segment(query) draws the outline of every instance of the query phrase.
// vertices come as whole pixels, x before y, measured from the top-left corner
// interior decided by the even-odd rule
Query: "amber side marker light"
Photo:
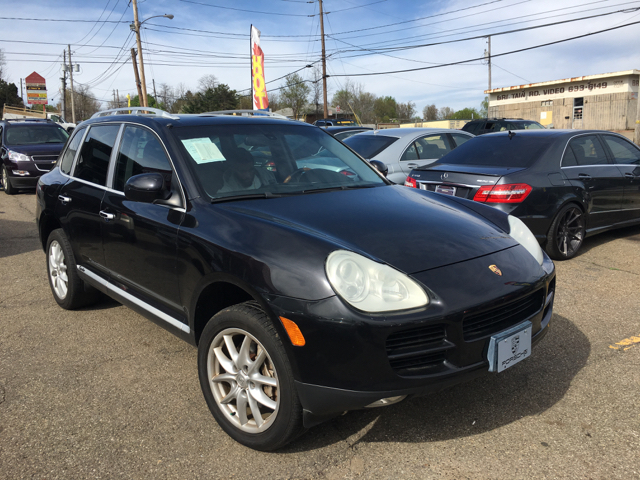
[[[302,333],[296,323],[284,317],[279,317],[291,341],[294,346],[304,346],[306,342]]]

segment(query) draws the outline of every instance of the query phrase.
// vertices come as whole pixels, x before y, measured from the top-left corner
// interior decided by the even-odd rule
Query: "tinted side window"
[[[97,126],[91,126],[89,131],[82,146],[79,158],[75,168],[74,176],[80,179],[85,180],[105,187],[109,160],[120,125],[99,125]]]
[[[124,132],[116,165],[113,189],[123,192],[126,181],[133,176],[145,173],[159,173],[163,175],[167,188],[170,188],[172,172],[172,167],[160,142],[154,134],[145,128],[133,126],[127,126]]]
[[[446,135],[442,134],[432,135],[418,139],[416,143],[418,150],[419,159],[430,159],[439,158],[443,156],[451,150]]]
[[[571,140],[569,145],[572,150],[578,165],[582,166],[608,164],[608,161],[603,147],[598,139],[595,135],[586,135],[577,137]]]
[[[61,157],[59,165],[62,172],[69,174],[77,151],[79,149],[80,143],[85,132],[87,128],[82,128],[75,131],[72,138],[69,142],[65,151]]]
[[[417,160],[418,158],[418,154],[415,142],[414,142],[406,149],[401,158],[402,161]]]
[[[456,145],[457,146],[459,146],[463,144],[472,138],[474,138],[464,135],[457,134],[453,133],[455,134],[451,134],[453,138]]]
[[[570,148],[566,148],[565,153],[563,157],[561,166],[563,167],[576,166],[577,162],[574,154],[573,153],[572,149],[569,147]]]
[[[615,163],[624,164],[640,164],[640,150],[631,143],[620,138],[609,135],[604,135],[603,138],[610,149],[613,155]]]

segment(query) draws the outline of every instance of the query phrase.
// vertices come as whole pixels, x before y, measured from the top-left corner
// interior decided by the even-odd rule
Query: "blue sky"
[[[458,1],[378,0],[324,0],[326,45],[328,55],[329,99],[348,80],[379,96],[394,96],[398,102],[414,101],[419,112],[428,104],[456,109],[479,106],[488,82],[487,66],[479,60],[459,65],[391,74],[364,76],[355,75],[428,67],[483,57],[487,39],[482,38],[418,48],[414,46],[492,34],[492,53],[496,55],[640,21],[640,0],[462,0]],[[173,14],[175,19],[153,18],[143,26],[143,44],[148,90],[152,94],[152,80],[174,86],[181,84],[195,91],[200,77],[211,74],[238,91],[250,87],[249,32],[251,23],[261,29],[267,83],[298,69],[304,78],[311,78],[311,69],[304,67],[320,60],[318,0],[138,0],[141,21],[155,15]],[[127,23],[95,23],[100,20],[131,22],[134,16],[128,0],[22,0],[4,0],[0,15],[0,46],[6,57],[6,77],[15,84],[35,70],[46,78],[50,101],[59,101],[60,67],[64,46],[70,43],[75,64],[80,63],[80,72],[73,75],[75,81],[90,86],[95,97],[106,102],[116,88],[122,96],[136,93],[129,49],[136,43]],[[492,87],[499,87],[640,68],[640,24],[493,59]],[[495,33],[610,13],[599,17],[503,35]],[[284,79],[266,84],[268,90],[283,86]],[[19,20],[15,18],[70,20],[74,22]]]

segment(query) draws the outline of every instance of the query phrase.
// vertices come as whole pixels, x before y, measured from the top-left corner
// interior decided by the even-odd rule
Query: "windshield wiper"
[[[275,194],[270,192],[265,192],[261,193],[248,194],[232,196],[213,198],[211,199],[211,203],[219,203],[231,201],[252,199],[267,198],[265,199],[275,198],[279,198],[283,195],[279,194]]]

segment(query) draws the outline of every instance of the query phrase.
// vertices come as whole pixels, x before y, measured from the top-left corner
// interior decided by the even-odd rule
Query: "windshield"
[[[65,130],[59,127],[51,125],[14,125],[6,130],[6,145],[29,145],[55,143],[65,143],[69,135]]]
[[[552,143],[553,139],[537,135],[516,134],[511,136],[500,134],[477,136],[466,142],[438,160],[435,164],[489,166],[512,167],[529,167]]]
[[[373,158],[393,143],[399,138],[380,135],[355,135],[344,140],[345,143],[365,159],[371,159]]]
[[[362,188],[385,185],[387,184],[374,170],[333,137],[320,129],[297,125],[263,125],[236,124],[173,128],[171,131],[183,149],[183,155],[189,159],[196,177],[207,194],[214,200],[221,200],[241,197],[250,198],[257,196],[268,197],[309,193],[333,189]]]

